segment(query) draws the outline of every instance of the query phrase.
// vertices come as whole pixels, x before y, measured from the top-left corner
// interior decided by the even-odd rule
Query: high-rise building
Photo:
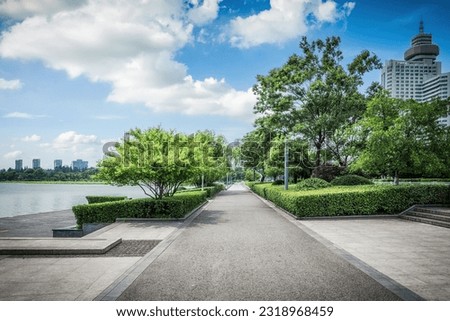
[[[387,60],[384,66],[381,77],[381,83],[384,88],[389,91],[391,96],[395,98],[406,99],[412,99],[423,102],[438,98],[445,99],[450,97],[450,73],[441,73],[441,62],[436,60],[439,53],[439,47],[432,42],[432,35],[424,33],[424,28],[423,21],[420,21],[419,33],[411,39],[411,47],[404,52],[404,60]],[[443,124],[450,125],[450,115],[439,120]]]
[[[88,168],[88,161],[84,161],[81,159],[77,159],[77,160],[72,162],[72,169],[80,171],[85,170]]]
[[[32,167],[33,169],[37,169],[41,167],[40,159],[33,159],[32,162]]]
[[[61,169],[63,165],[62,162],[62,160],[58,159],[56,160],[54,160],[54,170]]]
[[[15,170],[18,171],[22,171],[23,169],[23,160],[21,159],[17,159],[19,160],[15,160]]]

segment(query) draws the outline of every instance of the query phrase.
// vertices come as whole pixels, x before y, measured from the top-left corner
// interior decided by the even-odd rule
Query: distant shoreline
[[[0,183],[13,184],[60,184],[79,185],[109,185],[108,183],[100,181],[0,181]]]

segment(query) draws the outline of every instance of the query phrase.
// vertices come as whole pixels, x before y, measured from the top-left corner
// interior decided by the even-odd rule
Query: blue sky
[[[251,91],[257,74],[265,74],[271,69],[282,65],[292,53],[298,52],[299,40],[304,34],[311,40],[334,35],[342,37],[341,47],[348,62],[362,50],[367,49],[378,55],[383,62],[388,59],[402,59],[412,37],[418,33],[419,21],[423,19],[426,33],[432,33],[434,42],[440,46],[444,73],[450,70],[450,3],[446,0],[419,1],[415,0],[384,1],[358,0],[349,1],[313,0],[153,0],[143,1],[107,0],[7,0],[0,3],[0,135],[0,168],[14,167],[14,159],[23,159],[24,165],[31,167],[32,158],[40,158],[42,167],[51,169],[54,159],[62,159],[64,166],[81,157],[93,166],[102,156],[102,147],[105,142],[118,140],[130,128],[159,126],[188,133],[203,129],[210,129],[232,141],[252,130],[254,96]],[[376,71],[366,76],[366,84],[379,80],[380,72]]]

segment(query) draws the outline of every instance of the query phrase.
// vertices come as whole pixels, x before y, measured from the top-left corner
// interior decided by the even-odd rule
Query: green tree
[[[342,127],[349,126],[349,122],[356,122],[363,113],[365,108],[364,97],[358,92],[358,87],[363,84],[362,78],[365,73],[381,66],[379,59],[367,50],[361,52],[345,69],[342,65],[343,55],[339,48],[341,38],[337,37],[328,38],[324,41],[319,40],[309,43],[305,36],[300,43],[301,55],[293,54],[282,67],[271,70],[267,76],[257,75],[257,83],[253,89],[257,97],[257,102],[254,108],[255,112],[261,114],[257,124],[264,122],[279,130],[285,135],[300,135],[308,140],[315,150],[315,166],[320,166],[323,162],[322,155],[328,141],[335,140],[338,130],[345,132]]]
[[[350,168],[354,171],[360,170],[379,175],[393,175],[394,183],[398,184],[400,175],[425,175],[438,176],[446,171],[448,163],[446,154],[449,146],[448,135],[448,128],[438,124],[438,118],[446,114],[448,102],[438,100],[426,103],[420,103],[413,100],[402,100],[388,97],[388,93],[380,91],[370,101],[363,118],[357,125],[365,133],[366,141],[365,147],[358,159]]]
[[[199,131],[192,135],[190,139],[191,148],[193,149],[193,154],[195,163],[192,182],[197,186],[201,186],[203,181],[204,186],[212,185],[214,182],[219,180],[225,176],[228,171],[230,166],[229,161],[229,155],[227,155],[226,140],[223,136],[217,135],[213,132],[208,130],[203,131]]]
[[[99,171],[97,178],[116,185],[136,185],[140,187],[147,196],[160,199],[165,196],[170,196],[174,194],[182,182],[191,178],[195,173],[195,163],[193,146],[188,136],[174,131],[166,131],[159,127],[146,130],[134,129],[129,131],[126,136],[120,143],[116,144],[117,155],[108,157],[98,163]]]

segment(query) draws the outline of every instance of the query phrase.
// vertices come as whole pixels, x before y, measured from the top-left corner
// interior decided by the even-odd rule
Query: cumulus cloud
[[[21,88],[22,86],[22,82],[19,80],[6,80],[2,78],[0,78],[0,90],[16,90]]]
[[[175,60],[176,51],[193,41],[193,26],[216,19],[219,0],[190,1],[191,5],[189,9],[179,0],[130,1],[126,0],[92,0],[69,10],[58,11],[49,18],[38,14],[26,18],[3,33],[0,43],[0,56],[6,58],[33,60],[41,60],[50,68],[65,71],[71,77],[85,76],[93,82],[106,82],[112,84],[112,90],[107,99],[114,102],[127,103],[141,103],[156,111],[169,111],[193,115],[200,114],[224,115],[249,119],[253,117],[252,112],[254,97],[252,91],[237,91],[224,81],[212,78],[196,80],[189,75],[187,66]]]
[[[41,140],[41,136],[35,134],[31,134],[33,135],[23,137],[21,140],[25,142],[36,142]]]
[[[7,153],[3,155],[4,158],[9,159],[14,159],[18,157],[23,154],[23,152],[18,150],[14,151],[12,151]]]
[[[271,8],[245,18],[238,17],[230,22],[229,29],[229,37],[231,45],[241,48],[248,48],[264,44],[280,44],[305,34],[311,25],[326,23],[333,23],[348,16],[354,7],[354,2],[346,2],[340,9],[334,0],[301,0],[270,0]]]
[[[216,19],[218,15],[219,8],[219,4],[222,0],[205,0],[201,1],[197,0],[190,0],[189,2],[193,8],[188,11],[188,17],[191,21],[197,25],[203,25]]]
[[[90,135],[80,134],[74,131],[67,131],[60,134],[53,140],[52,147],[56,149],[60,149],[65,150],[69,149],[73,150],[77,149],[81,145],[89,145],[94,144],[98,145],[99,143],[96,135]]]
[[[41,15],[48,15],[56,13],[60,11],[69,10],[76,8],[84,4],[88,0],[32,0],[34,1],[26,0],[5,0],[0,3],[0,15],[8,16],[15,19],[22,19],[26,17],[31,16],[38,14]]]

